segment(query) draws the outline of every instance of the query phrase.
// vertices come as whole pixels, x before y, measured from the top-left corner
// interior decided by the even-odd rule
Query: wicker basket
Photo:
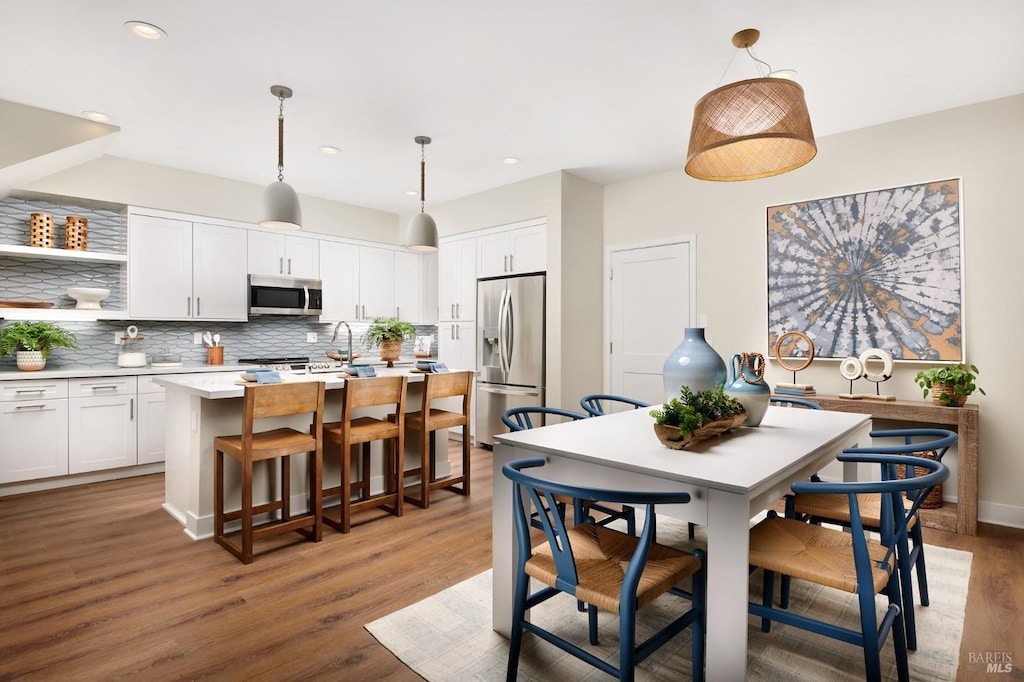
[[[653,424],[655,433],[662,444],[671,449],[683,449],[690,445],[706,440],[724,433],[743,424],[747,417],[746,411],[731,418],[712,422],[684,435],[680,433],[678,427],[657,423]]]
[[[921,504],[921,508],[926,509],[935,509],[943,507],[942,487],[941,483],[934,487]],[[933,460],[937,459],[938,456],[936,451],[924,451],[913,454],[914,456]],[[923,476],[931,472],[923,467],[915,467],[915,476]],[[906,479],[906,467],[903,465],[898,465],[898,474],[901,479]]]
[[[66,250],[72,250],[83,251],[87,250],[87,219],[82,217],[74,216],[68,216],[66,224]]]
[[[947,406],[947,403],[942,401],[942,396],[949,396],[957,407],[961,407],[966,403],[967,396],[956,393],[953,384],[935,382],[929,389],[932,395],[933,404]]]
[[[32,213],[30,217],[30,238],[29,245],[33,247],[46,248],[53,248],[54,244],[54,233],[53,216],[46,213]]]

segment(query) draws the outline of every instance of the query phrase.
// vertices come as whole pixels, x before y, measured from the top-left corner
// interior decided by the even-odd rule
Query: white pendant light
[[[263,194],[260,226],[279,229],[301,229],[301,207],[295,190],[283,180],[284,160],[284,124],[283,105],[284,99],[292,97],[293,91],[286,86],[273,85],[270,92],[279,99],[278,136],[278,180],[267,186]]]
[[[413,140],[421,146],[421,162],[420,193],[421,213],[414,216],[408,227],[405,243],[405,247],[410,250],[424,252],[432,252],[438,250],[438,234],[436,224],[433,218],[424,212],[425,192],[425,145],[430,144],[432,138],[424,136],[417,136]]]

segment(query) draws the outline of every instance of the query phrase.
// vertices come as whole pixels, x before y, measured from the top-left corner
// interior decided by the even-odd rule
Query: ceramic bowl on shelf
[[[103,288],[81,287],[69,287],[65,290],[69,296],[77,301],[76,309],[94,310],[101,309],[100,301],[108,297],[111,293],[110,289]]]

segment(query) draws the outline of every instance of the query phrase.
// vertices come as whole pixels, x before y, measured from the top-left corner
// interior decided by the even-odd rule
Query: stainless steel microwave
[[[248,311],[250,315],[312,315],[319,316],[322,312],[322,282],[318,279],[307,279],[249,274]]]

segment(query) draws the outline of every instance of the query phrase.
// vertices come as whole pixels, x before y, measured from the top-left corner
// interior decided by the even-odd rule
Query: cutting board
[[[30,301],[0,301],[0,308],[50,308],[54,305],[52,302]]]

